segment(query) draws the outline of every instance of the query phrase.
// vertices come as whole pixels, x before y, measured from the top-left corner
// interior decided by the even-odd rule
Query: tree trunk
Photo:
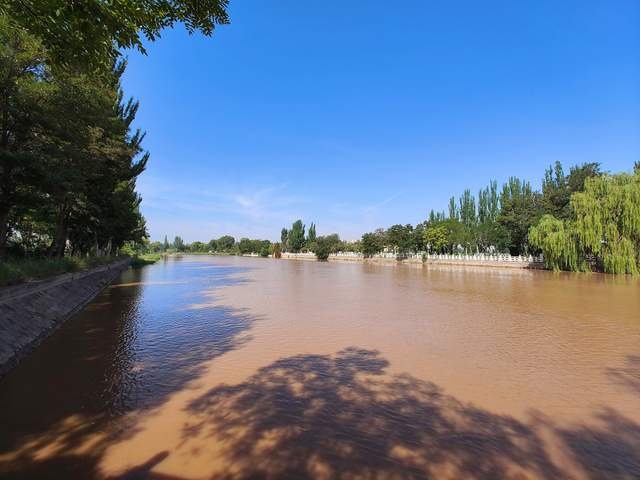
[[[8,206],[2,206],[0,209],[0,260],[5,260],[7,255],[6,249],[8,237],[8,232],[9,230],[8,225],[10,209]]]
[[[64,254],[67,238],[67,209],[66,207],[67,203],[65,199],[59,210],[56,223],[56,231],[54,239],[49,252],[49,256],[54,257],[62,257]]]

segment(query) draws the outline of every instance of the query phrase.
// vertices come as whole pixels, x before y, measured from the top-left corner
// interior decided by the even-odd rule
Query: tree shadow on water
[[[640,395],[640,355],[629,355],[626,360],[625,366],[620,368],[612,368],[607,370],[607,373],[610,379],[617,384],[622,386],[630,390],[634,393]]]
[[[233,479],[418,478],[432,479],[457,478],[486,480],[539,478],[544,479],[576,478],[566,468],[553,462],[535,426],[467,404],[445,393],[436,385],[405,374],[389,376],[384,373],[389,363],[375,351],[351,347],[334,355],[301,355],[281,359],[261,369],[247,381],[237,385],[214,388],[188,405],[188,411],[202,422],[197,427],[197,434],[224,446],[225,470],[215,478]],[[640,478],[638,436],[640,426],[612,415],[605,419],[605,427],[591,436],[584,430],[557,430],[551,425],[545,425],[566,441],[583,478]],[[183,434],[186,440],[193,435],[193,431],[185,429]],[[591,449],[603,453],[595,461]],[[626,433],[621,437],[618,427]]]
[[[187,388],[204,373],[210,361],[244,345],[251,339],[250,331],[257,318],[241,310],[213,306],[193,311],[168,308],[183,293],[189,293],[188,285],[179,288],[174,285],[145,286],[141,272],[131,271],[122,276],[121,282],[106,290],[81,313],[67,322],[0,382],[0,478],[51,479],[88,479],[101,477],[98,467],[101,456],[112,443],[131,437],[138,431],[139,419],[168,400],[171,395]],[[229,268],[210,282],[215,287],[238,283],[243,280],[230,277],[238,272]],[[193,297],[184,295],[187,303]]]
[[[597,415],[601,426],[584,426],[573,430],[559,429],[558,433],[574,454],[578,462],[588,474],[589,478],[598,479],[640,479],[640,425],[611,409],[605,409]]]

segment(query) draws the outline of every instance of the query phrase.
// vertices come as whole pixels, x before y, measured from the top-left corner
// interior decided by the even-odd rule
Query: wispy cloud
[[[205,187],[199,188],[195,182],[186,184],[150,176],[142,179],[139,189],[143,197],[142,209],[147,219],[151,236],[156,240],[165,236],[181,235],[188,241],[208,239],[230,234],[238,238],[244,236],[276,240],[282,227],[299,218],[308,223],[312,221],[319,225],[321,234],[338,233],[348,239],[360,238],[361,233],[386,225],[389,214],[387,207],[407,193],[405,189],[367,202],[355,202],[348,199],[348,192],[343,196],[333,191],[331,202],[316,199],[313,193],[303,194],[290,183],[248,181],[241,183],[219,181],[215,186],[210,184],[210,179],[201,179]]]
[[[140,183],[139,189],[143,197],[142,209],[147,217],[152,237],[164,236],[165,232],[192,237],[186,239],[209,238],[216,235],[231,234],[236,236],[251,235],[269,238],[275,235],[280,230],[273,225],[284,225],[290,222],[292,218],[302,217],[302,208],[308,199],[290,194],[286,184],[251,186],[222,186],[218,189],[204,188],[150,178]]]
[[[366,213],[372,213],[376,211],[382,207],[388,204],[401,197],[404,193],[404,191],[401,191],[392,195],[377,203],[363,207],[362,206],[362,210]]]

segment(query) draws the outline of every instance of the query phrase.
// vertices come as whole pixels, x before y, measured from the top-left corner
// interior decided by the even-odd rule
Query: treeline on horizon
[[[180,236],[176,236],[170,243],[166,235],[163,241],[156,241],[150,242],[145,238],[141,244],[133,245],[129,252],[129,245],[125,246],[125,250],[132,255],[138,255],[148,253],[204,253],[217,254],[238,255],[255,254],[266,257],[274,253],[273,248],[273,243],[268,240],[251,239],[243,237],[238,242],[233,236],[225,235],[217,239],[212,239],[207,242],[195,241],[187,244]]]
[[[559,161],[545,171],[541,191],[534,190],[528,181],[512,177],[499,189],[497,182],[492,181],[475,196],[467,188],[458,199],[451,197],[446,212],[431,211],[425,221],[416,225],[396,225],[364,234],[360,242],[360,251],[367,257],[388,249],[401,256],[418,252],[441,253],[508,253],[512,255],[536,255],[542,253],[546,267],[553,270],[596,271],[619,274],[625,273],[636,274],[640,271],[640,162],[635,163],[633,173],[610,174],[602,172],[599,163],[588,163],[571,167],[567,175]]]
[[[431,211],[425,221],[416,225],[396,225],[364,234],[360,242],[360,251],[367,257],[385,250],[393,251],[400,256],[417,252],[440,253],[508,253],[512,255],[543,255],[546,267],[553,270],[596,271],[619,274],[637,274],[640,270],[640,162],[636,162],[632,173],[611,174],[602,172],[599,163],[588,163],[571,167],[567,175],[559,161],[545,171],[541,191],[533,189],[528,181],[512,177],[498,189],[497,181],[491,181],[487,187],[479,191],[477,197],[467,188],[458,199],[450,197],[447,211]]]
[[[399,259],[418,253],[475,253],[523,255],[543,255],[546,267],[553,270],[594,271],[621,274],[638,274],[640,270],[640,162],[636,162],[632,173],[609,174],[601,171],[599,163],[588,163],[571,167],[567,174],[559,161],[545,171],[541,190],[535,190],[528,181],[512,177],[500,188],[494,180],[476,196],[467,188],[459,198],[450,197],[447,211],[431,211],[426,220],[414,226],[398,224],[363,234],[360,240],[350,242],[341,240],[337,233],[318,237],[315,224],[305,225],[302,220],[296,220],[289,228],[283,227],[280,233],[280,242],[243,238],[238,242],[229,235],[206,242],[185,243],[178,236],[171,245],[168,241],[148,243],[146,249],[153,252],[173,251],[186,252],[272,255],[279,258],[282,252],[314,252],[319,260],[326,260],[331,253],[354,252],[370,257],[384,251],[396,254]]]
[[[143,40],[154,41],[163,29],[183,22],[191,32],[198,31],[210,36],[216,24],[227,23],[226,0],[215,0],[196,4],[188,2],[140,2],[133,0],[114,2],[88,0],[79,7],[76,2],[51,2],[40,0],[6,0],[0,3],[0,260],[15,262],[48,258],[102,256],[118,253],[124,245],[140,243],[148,235],[139,208],[141,199],[136,190],[136,179],[145,169],[149,156],[142,146],[144,134],[131,126],[138,109],[138,102],[124,97],[120,80],[127,66],[120,51],[132,47],[144,53]]]

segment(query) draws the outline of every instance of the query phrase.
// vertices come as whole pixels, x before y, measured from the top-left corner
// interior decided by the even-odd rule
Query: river
[[[125,273],[0,381],[0,478],[252,479],[413,478],[452,479],[640,479],[640,283],[634,278],[466,267],[415,267],[186,255]]]

